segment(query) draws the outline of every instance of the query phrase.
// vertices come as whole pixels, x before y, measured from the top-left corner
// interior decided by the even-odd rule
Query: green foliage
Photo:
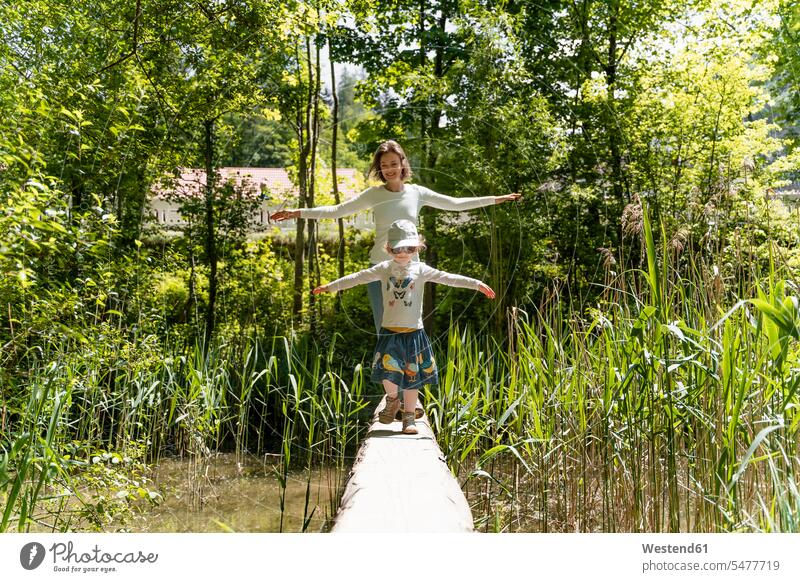
[[[79,495],[82,499],[82,504],[76,512],[75,521],[77,527],[99,531],[107,530],[109,526],[125,527],[137,512],[147,511],[150,506],[160,504],[162,495],[150,487],[154,486],[148,475],[148,467],[144,461],[147,453],[145,444],[132,443],[121,452],[90,449],[84,458],[76,457],[74,453],[83,454],[83,448],[77,443],[71,443],[67,448],[76,452],[64,456],[64,461],[71,466],[71,483],[81,490],[74,492],[67,489],[63,495]]]
[[[800,137],[800,130],[797,113],[800,109],[800,49],[800,7],[794,2],[790,0],[778,1],[777,15],[780,20],[772,42],[765,56],[768,61],[774,63],[774,74],[770,80],[769,87],[775,99],[775,105],[774,109],[781,124],[796,146]]]
[[[285,167],[292,164],[293,156],[293,149],[297,146],[290,128],[287,124],[273,118],[275,116],[265,117],[242,113],[226,116],[226,123],[230,128],[226,133],[231,134],[220,158],[220,165],[224,167]]]
[[[0,530],[25,530],[38,520],[64,530],[75,517],[101,529],[151,499],[145,465],[165,451],[192,456],[198,476],[212,449],[281,451],[279,479],[286,480],[291,465],[345,459],[360,433],[365,394],[363,365],[370,360],[372,320],[364,288],[321,300],[292,322],[290,314],[295,291],[308,301],[309,274],[294,281],[295,244],[271,233],[260,241],[247,230],[255,198],[219,180],[183,205],[191,226],[177,239],[144,235],[143,224],[153,186],[189,167],[280,165],[315,182],[317,204],[330,204],[330,98],[316,94],[316,50],[329,43],[334,60],[359,65],[365,73],[341,74],[338,165],[365,168],[376,145],[388,137],[400,140],[412,157],[417,181],[447,194],[478,196],[522,192],[523,201],[457,216],[424,214],[431,256],[439,268],[483,278],[501,293],[495,304],[458,290],[439,292],[434,315],[439,331],[443,385],[428,407],[452,464],[498,488],[498,502],[479,518],[499,531],[508,526],[509,505],[528,495],[545,529],[556,506],[561,529],[673,529],[686,518],[707,529],[797,530],[794,450],[798,426],[797,269],[800,264],[800,218],[775,196],[797,183],[798,13],[796,3],[779,0],[504,2],[467,1],[306,3],[269,0],[200,2],[192,10],[164,0],[74,2],[37,0],[0,5],[0,404]],[[365,267],[372,235],[345,233],[347,272]],[[317,241],[320,277],[337,277],[336,241]],[[203,344],[202,316],[215,311],[217,340]],[[478,321],[479,338],[455,331],[466,321]],[[594,490],[604,503],[602,513],[591,513]],[[680,475],[694,490],[691,499],[676,483]]]
[[[181,316],[184,309],[189,300],[189,289],[186,281],[178,275],[170,273],[164,273],[154,281],[155,288],[154,298],[154,302],[162,307],[167,320],[174,320]]]
[[[637,191],[650,191],[659,214],[681,222],[694,220],[687,212],[694,196],[696,204],[705,205],[726,189],[737,197],[768,187],[774,180],[768,166],[784,144],[776,135],[778,127],[756,116],[768,103],[769,96],[762,87],[769,70],[758,57],[756,47],[769,32],[768,20],[755,20],[752,26],[736,35],[720,32],[725,20],[745,18],[736,11],[743,9],[721,2],[718,12],[703,12],[697,16],[702,22],[680,46],[674,33],[661,33],[663,41],[678,47],[674,50],[643,54],[631,115],[626,118],[626,132],[632,144],[630,175]]]
[[[280,334],[290,327],[289,312],[287,308],[291,303],[291,287],[292,273],[289,262],[280,260],[273,249],[273,245],[269,237],[259,241],[250,241],[238,249],[234,250],[226,257],[223,270],[231,276],[224,276],[220,292],[222,297],[221,314],[222,320],[226,322],[222,337],[234,337],[249,330],[258,330],[266,335]]]

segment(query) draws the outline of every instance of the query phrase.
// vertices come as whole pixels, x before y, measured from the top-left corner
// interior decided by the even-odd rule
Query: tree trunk
[[[311,105],[313,89],[310,85],[305,102],[299,105],[296,112],[296,131],[300,148],[298,163],[299,208],[308,207],[308,163],[311,147],[309,134],[310,130]],[[297,222],[295,245],[295,266],[293,308],[293,316],[295,324],[300,324],[303,306],[305,243],[305,220],[298,217]],[[306,38],[306,50],[307,62],[310,69],[310,40]],[[298,49],[296,53],[298,63],[303,62]]]
[[[441,131],[439,127],[443,114],[441,103],[427,103],[428,107],[423,109],[421,124],[421,136],[423,144],[425,167],[430,171],[436,167],[438,159],[438,153],[431,147],[431,143],[440,143],[438,136]],[[437,234],[437,216],[435,212],[430,211],[425,213],[423,220],[424,226],[424,235],[429,244],[426,253],[426,263],[438,269]],[[425,290],[424,313],[424,322],[429,335],[433,336],[436,332],[435,320],[432,316],[437,303],[437,285],[426,285]],[[444,55],[445,47],[440,43],[436,43],[433,64],[433,74],[439,80],[444,77]],[[426,63],[426,46],[424,40],[424,17],[425,1],[421,0],[420,11],[421,26],[420,35],[420,65],[423,71]],[[445,33],[449,13],[442,11],[436,23],[436,30],[443,35]],[[436,190],[436,181],[432,172],[426,182]]]
[[[503,337],[503,331],[506,324],[505,313],[505,297],[503,291],[506,286],[502,246],[502,230],[498,228],[496,221],[497,214],[495,205],[488,207],[490,239],[490,282],[497,294],[498,307],[494,312],[494,332],[497,338]],[[494,128],[489,128],[485,133],[487,144],[485,151],[489,152],[490,160],[493,164],[497,163],[493,153],[497,151],[498,137]],[[497,197],[498,193],[494,182],[489,182],[488,191],[484,194]]]
[[[304,252],[305,248],[305,220],[298,217],[296,223],[295,256],[294,290],[293,299],[293,315],[295,323],[299,323],[303,305]],[[299,208],[306,208],[307,176],[307,161],[308,153],[304,139],[305,131],[301,123],[298,129],[299,144],[302,144],[298,164]],[[298,110],[298,118],[303,116]]]
[[[194,251],[194,245],[191,243],[192,235],[186,236],[189,242],[188,246],[190,271],[188,284],[189,286],[187,300],[183,312],[183,320],[188,324],[191,331],[191,335],[196,338],[199,334],[198,325],[198,318],[196,312],[197,304],[196,281],[196,263]]]
[[[332,117],[332,133],[331,164],[333,180],[332,185],[334,201],[336,205],[341,203],[338,185],[337,162],[338,120],[339,112],[339,104],[336,81],[334,62],[331,58],[330,62],[331,76],[331,87],[333,104]],[[341,279],[345,274],[345,264],[344,251],[345,247],[344,228],[344,220],[340,217],[337,221],[338,225],[338,244],[337,249],[338,275]],[[334,308],[338,309],[338,301]]]
[[[578,20],[577,25],[581,32],[581,38],[574,70],[575,76],[573,88],[574,94],[573,103],[569,110],[570,125],[574,136],[576,134],[580,125],[583,106],[584,93],[581,89],[586,81],[590,77],[591,61],[591,43],[588,30],[588,6],[586,0],[581,3],[580,10],[575,6],[575,16]],[[583,163],[578,157],[578,147],[572,147],[569,155],[570,177],[574,184],[578,179],[580,170]],[[585,122],[581,128],[582,138],[587,146],[591,148],[591,143],[589,139]]]
[[[606,68],[607,90],[607,108],[608,116],[607,127],[611,159],[612,185],[614,196],[620,205],[619,210],[625,205],[624,190],[624,179],[622,167],[621,139],[616,110],[616,99],[615,95],[618,66],[617,46],[619,27],[619,0],[611,1],[608,29],[609,39]]]
[[[320,46],[315,43],[315,57],[312,62],[311,45],[311,39],[308,35],[306,43],[309,79],[309,86],[312,91],[309,95],[310,116],[307,137],[310,143],[310,157],[308,183],[309,185],[307,197],[309,207],[313,207],[315,203],[317,149],[320,123],[319,118],[320,82],[321,75],[320,66]],[[318,304],[316,297],[311,291],[321,283],[320,278],[317,243],[318,221],[309,226],[308,270],[309,274],[309,302],[310,330],[313,337],[315,335],[319,313],[317,312]]]
[[[719,140],[719,131],[721,116],[725,102],[725,97],[721,96],[719,106],[715,118],[712,143],[708,168],[706,194],[707,192],[707,200],[711,198],[715,192],[714,183],[715,177],[716,151],[716,147]]]
[[[143,223],[146,215],[150,184],[148,184],[144,170],[138,165],[132,172],[135,177],[134,181],[135,187],[131,190],[120,188],[116,194],[115,204],[117,216],[119,218],[120,230],[117,247],[115,252],[118,257],[135,250],[135,241],[140,238]]]
[[[206,259],[209,269],[209,296],[205,321],[204,351],[207,351],[211,344],[215,326],[215,310],[217,290],[217,279],[218,257],[216,242],[214,207],[215,199],[215,182],[214,157],[213,152],[214,120],[206,120],[204,124],[205,134],[205,143],[204,154],[206,178],[205,193],[205,249]]]
[[[431,149],[429,130],[433,130],[433,124],[428,125],[428,116],[427,103],[426,106],[420,108],[420,145],[422,154],[421,159],[426,170],[419,172],[421,181],[435,189],[435,179],[424,174],[435,165],[435,155]],[[427,208],[422,214],[423,234],[427,242],[428,250],[426,251],[425,262],[435,268],[438,264],[438,258],[436,246],[436,216],[433,210]],[[433,315],[437,299],[436,285],[426,285],[424,290],[423,307],[423,320],[427,333],[431,336],[435,336],[436,328]],[[420,0],[419,7],[419,19],[418,38],[420,46],[419,57],[419,63],[420,71],[424,73],[427,61],[426,53],[427,49],[425,39],[426,0]]]

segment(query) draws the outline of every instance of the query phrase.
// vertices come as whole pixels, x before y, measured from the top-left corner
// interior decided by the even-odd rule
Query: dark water
[[[279,466],[278,459],[271,457],[246,457],[238,463],[234,454],[216,455],[201,463],[185,460],[163,459],[154,470],[150,487],[161,494],[162,500],[157,506],[144,509],[126,524],[126,530],[133,532],[220,532],[225,531],[248,532],[302,532],[304,521],[308,522],[305,531],[314,532],[325,531],[327,521],[332,517],[348,472],[323,469],[290,473],[286,487],[282,526],[281,521],[281,486],[275,471]]]

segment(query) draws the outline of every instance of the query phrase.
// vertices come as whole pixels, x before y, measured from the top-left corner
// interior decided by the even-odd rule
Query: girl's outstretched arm
[[[387,268],[384,262],[369,268],[346,276],[316,288],[311,292],[316,295],[321,293],[330,292],[334,293],[338,291],[347,289],[373,281],[380,280],[383,274]]]
[[[485,283],[481,282],[478,290],[490,299],[494,299],[496,295],[493,289],[487,285]]]
[[[421,273],[425,280],[454,287],[467,288],[481,292],[487,297],[491,299],[495,299],[495,292],[487,285],[481,281],[476,279],[439,270],[423,264],[421,267]]]

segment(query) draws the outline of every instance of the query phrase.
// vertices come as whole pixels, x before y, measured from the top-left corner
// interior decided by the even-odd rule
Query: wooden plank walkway
[[[347,484],[331,531],[335,533],[356,532],[474,532],[472,513],[464,495],[444,460],[426,416],[417,420],[418,435],[402,434],[402,423],[398,420],[389,425],[378,423],[377,413],[385,404],[385,397],[376,410],[369,432],[359,451]]]

